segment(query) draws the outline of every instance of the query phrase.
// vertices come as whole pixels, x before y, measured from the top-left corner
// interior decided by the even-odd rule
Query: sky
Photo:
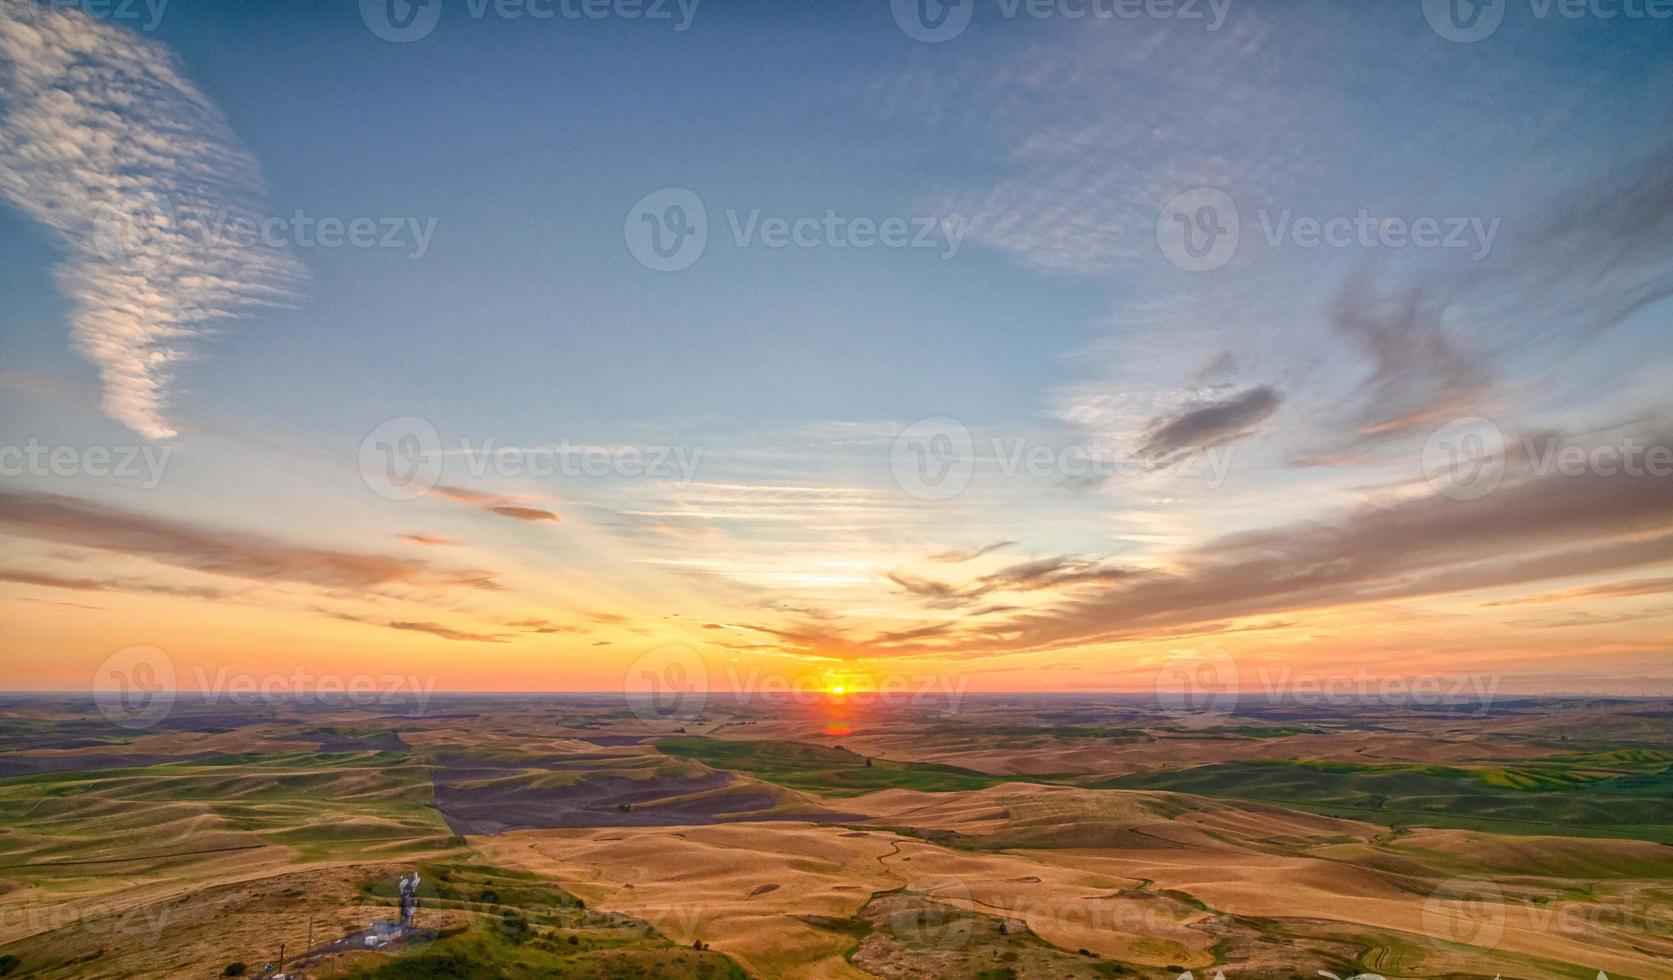
[[[1181,0],[794,4],[685,0],[378,0],[277,4],[240,0],[0,0],[0,601],[9,689],[86,691],[139,648],[187,689],[208,678],[418,673],[442,691],[616,691],[673,680],[717,689],[777,681],[854,691],[950,682],[970,691],[1137,691],[1183,665],[1228,665],[1240,688],[1418,678],[1522,692],[1673,694],[1673,15],[1653,0],[1338,3]]]

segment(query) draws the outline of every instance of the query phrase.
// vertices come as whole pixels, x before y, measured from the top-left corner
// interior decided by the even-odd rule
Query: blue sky
[[[633,649],[674,641],[704,655],[1015,670],[1041,684],[1048,664],[1070,664],[1088,686],[1126,686],[1197,628],[1249,626],[1241,616],[1324,662],[1414,648],[1429,663],[1491,661],[1492,586],[1530,593],[1654,576],[1663,553],[1587,568],[1469,578],[1480,562],[1384,555],[1355,594],[1256,596],[1189,614],[1173,595],[1137,591],[1132,577],[1189,576],[1228,535],[1270,535],[1290,557],[1309,527],[1358,527],[1434,488],[1421,469],[1423,449],[1452,419],[1486,418],[1516,442],[1525,431],[1617,446],[1634,423],[1666,433],[1673,24],[1663,18],[1540,15],[1508,0],[1503,26],[1473,44],[1446,40],[1427,20],[1423,3],[1237,3],[1223,19],[1006,17],[1003,5],[977,4],[962,34],[922,43],[897,24],[889,4],[728,4],[701,0],[686,30],[641,20],[473,17],[465,0],[435,0],[442,14],[427,36],[392,44],[371,29],[356,4],[195,3],[172,0],[155,28],[7,1],[11,27],[47,27],[50,43],[10,39],[16,92],[0,130],[0,356],[6,445],[171,447],[159,484],[24,471],[0,476],[8,492],[100,509],[76,519],[108,531],[124,514],[169,522],[161,536],[213,533],[382,556],[418,546],[427,563],[492,570],[508,579],[503,596],[454,593],[429,581],[397,594],[372,580],[363,595],[252,586],[238,593],[255,618],[303,613],[335,628],[425,622],[388,641],[457,645],[495,636],[493,683],[544,662],[535,686],[606,686]],[[439,483],[466,493],[405,506],[368,492],[355,458],[368,434],[392,416],[433,424],[444,446],[560,442],[702,449],[694,480],[551,478],[464,470],[447,456]],[[228,601],[164,595],[134,582],[225,576],[179,548],[16,523],[15,611],[40,645],[70,633],[88,661],[121,627],[84,633],[46,608],[77,566],[109,560],[112,620],[153,623],[175,608]],[[290,234],[278,248],[215,241],[159,252],[159,266],[87,249],[107,202],[152,187],[188,210],[207,201],[258,217],[304,215],[396,223],[400,248],[323,248]],[[1665,683],[1666,634],[1655,592],[1588,606],[1558,644],[1545,621],[1514,629],[1533,684],[1585,686],[1588,653],[1617,657],[1624,690]],[[771,247],[733,242],[730,221],[825,215],[954,222],[958,248]],[[973,435],[971,488],[949,500],[923,501],[890,477],[899,434],[924,417],[949,417]],[[661,188],[685,188],[703,202],[710,240],[700,259],[675,273],[638,262],[623,230],[636,201]],[[1215,187],[1234,203],[1241,225],[1236,253],[1209,270],[1174,265],[1156,231],[1179,194]],[[1459,247],[1269,244],[1267,228],[1312,219],[1429,220],[1459,233]],[[1118,479],[1007,472],[986,446],[1080,447],[1122,460]],[[566,625],[563,641],[586,646],[572,674],[544,659],[551,634],[502,639],[513,606]],[[123,347],[134,294],[181,329],[148,349],[173,351],[168,365]],[[1598,528],[1582,521],[1528,555],[1666,527],[1652,505],[1637,525]],[[92,74],[53,69],[45,50],[80,50]],[[1013,542],[944,570],[934,554]],[[506,519],[492,507],[537,508],[564,524]],[[667,618],[682,609],[728,628],[694,632]],[[1377,633],[1390,618],[1422,621],[1417,638]],[[390,541],[401,534],[445,536],[453,551]],[[117,109],[59,129],[79,103]],[[63,146],[191,147],[125,155]],[[1182,465],[1226,452],[1227,472]]]

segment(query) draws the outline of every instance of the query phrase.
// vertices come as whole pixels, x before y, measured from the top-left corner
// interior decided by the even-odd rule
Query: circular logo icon
[[[1154,684],[1158,707],[1188,722],[1208,723],[1231,714],[1235,709],[1239,696],[1239,670],[1235,659],[1223,649],[1210,646],[1174,654],[1165,661],[1159,670]]]
[[[106,719],[121,727],[135,729],[149,728],[168,717],[175,699],[175,670],[171,659],[166,652],[155,646],[139,645],[124,648],[111,655],[96,669],[92,682],[92,693],[97,706]]]
[[[1156,224],[1156,238],[1161,252],[1174,265],[1187,271],[1200,272],[1217,269],[1228,263],[1236,253],[1240,237],[1240,217],[1235,202],[1225,191],[1210,186],[1190,190],[1176,196],[1161,209]]]
[[[441,0],[360,0],[359,5],[362,18],[367,27],[378,37],[393,43],[406,43],[419,40],[428,35],[438,23],[441,11]]]
[[[971,893],[962,879],[948,875],[932,875],[906,883],[902,900],[890,916],[890,930],[896,939],[910,947],[931,947],[939,949],[957,949],[967,944],[973,935],[975,919],[957,903],[970,904]]]
[[[891,0],[892,14],[898,26],[909,38],[926,43],[940,43],[959,37],[968,26],[974,13],[974,0]]]
[[[117,205],[107,203],[100,205],[94,218],[89,239],[93,251],[106,262],[119,263],[137,260],[159,261],[174,251],[182,231],[172,199],[160,194],[145,194],[140,198]]]
[[[690,721],[700,714],[707,698],[707,670],[701,658],[690,647],[667,645],[652,650],[640,656],[629,667],[624,677],[624,692],[629,709],[644,721]]]
[[[684,187],[667,187],[645,195],[629,211],[624,223],[624,240],[629,251],[640,264],[653,271],[670,272],[686,269],[697,262],[706,248],[708,229],[706,209],[697,194]]]
[[[438,484],[442,471],[441,441],[436,428],[425,419],[410,416],[389,419],[372,430],[361,442],[358,457],[361,478],[372,491],[390,500],[407,501],[423,496]]]
[[[1421,911],[1422,926],[1426,934],[1437,940],[1485,948],[1494,948],[1503,931],[1505,920],[1505,907],[1501,890],[1491,882],[1456,877],[1442,883],[1426,899]]]
[[[1502,23],[1506,10],[1506,0],[1422,0],[1424,16],[1435,33],[1447,41],[1459,43],[1472,43],[1485,39],[1494,33]]]
[[[1474,500],[1487,496],[1497,488],[1505,475],[1506,463],[1506,445],[1501,429],[1490,420],[1479,417],[1465,417],[1450,422],[1430,435],[1423,448],[1421,462],[1426,481],[1441,495],[1457,500]]]
[[[958,419],[938,415],[920,420],[907,427],[897,437],[890,449],[890,465],[896,483],[908,494],[921,500],[936,501],[950,499],[964,490],[972,478],[974,467],[974,444],[970,432]]]

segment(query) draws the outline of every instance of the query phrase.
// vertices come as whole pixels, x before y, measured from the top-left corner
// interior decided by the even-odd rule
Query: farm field
[[[1256,714],[1193,730],[1122,700],[965,702],[956,711],[867,708],[853,704],[713,704],[696,720],[650,721],[605,700],[555,697],[440,701],[424,714],[297,705],[246,715],[186,706],[151,732],[116,731],[73,702],[7,702],[0,766],[0,970],[10,977],[216,976],[240,963],[251,976],[280,972],[281,943],[290,976],[1111,977],[1377,975],[1392,978],[1656,978],[1673,955],[1673,855],[1664,814],[1673,811],[1673,745],[1637,723],[1661,702],[1528,702],[1476,713],[1341,712],[1279,722]],[[411,870],[421,877],[415,932],[369,948],[359,938],[396,914],[396,879]],[[1384,762],[1361,751],[1386,732]],[[1576,715],[1589,717],[1584,740],[1572,735]]]

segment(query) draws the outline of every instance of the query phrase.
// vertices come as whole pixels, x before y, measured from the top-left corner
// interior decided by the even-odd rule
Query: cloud
[[[77,591],[117,591],[149,593],[180,597],[215,599],[223,598],[228,594],[222,590],[206,587],[174,586],[156,583],[143,583],[112,579],[69,577],[24,570],[0,568],[0,581],[47,588],[55,588]]]
[[[579,632],[578,627],[559,624],[540,618],[524,618],[506,623],[506,625],[531,633],[546,634],[573,632]]]
[[[1299,460],[1304,465],[1332,465],[1357,461],[1369,448],[1415,433],[1427,432],[1465,413],[1491,388],[1493,373],[1484,358],[1460,345],[1442,326],[1448,304],[1423,285],[1411,285],[1392,295],[1384,295],[1366,275],[1351,277],[1339,291],[1331,318],[1336,332],[1349,341],[1370,361],[1370,374],[1357,384],[1358,404],[1348,415],[1349,429],[1324,448]]]
[[[1071,556],[1056,556],[1011,565],[976,579],[972,584],[958,585],[891,571],[887,577],[911,596],[927,600],[929,605],[942,608],[961,606],[995,591],[1023,592],[1116,581],[1132,575],[1130,571],[1106,566],[1098,561]]]
[[[960,563],[970,561],[995,551],[1009,547],[1019,543],[1014,540],[1002,540],[985,545],[966,549],[956,549],[942,552],[928,556],[928,560],[945,563]]]
[[[502,643],[507,641],[502,637],[456,630],[435,623],[425,622],[392,621],[386,624],[389,628],[398,630],[420,632],[454,641]]]
[[[210,229],[262,214],[262,183],[256,163],[235,139],[220,111],[183,75],[166,47],[77,11],[26,0],[0,0],[0,90],[6,94],[0,119],[0,197],[52,231],[67,253],[55,276],[70,303],[73,346],[99,369],[104,412],[148,438],[170,438],[178,430],[165,416],[173,367],[189,356],[190,343],[212,324],[256,307],[287,302],[298,292],[306,273],[284,249],[246,246]]]
[[[563,519],[555,513],[542,509],[503,503],[501,498],[494,495],[452,486],[440,485],[432,490],[438,496],[500,516],[523,521],[560,523]]]
[[[515,506],[494,506],[486,509],[491,513],[519,520],[534,522],[561,522],[561,518],[555,513],[541,509]]]
[[[1283,397],[1270,386],[1260,385],[1220,400],[1192,407],[1170,418],[1152,420],[1150,431],[1138,449],[1140,456],[1156,467],[1168,467],[1193,451],[1199,451],[1252,435],[1275,414]]]
[[[1491,606],[1562,602],[1577,599],[1616,598],[1663,594],[1673,592],[1673,577],[1654,578],[1629,580],[1544,593],[1537,595],[1497,601],[1483,604]]]
[[[376,554],[300,546],[249,533],[210,527],[133,512],[62,495],[0,490],[0,528],[14,535],[112,553],[134,555],[192,571],[268,582],[289,581],[336,589],[368,589],[386,585],[451,586],[484,589],[499,588],[488,573],[475,570],[444,570],[419,560]]]
[[[1424,274],[1384,290],[1367,273],[1350,277],[1340,289],[1331,315],[1334,328],[1369,360],[1371,373],[1358,385],[1358,405],[1347,415],[1351,430],[1300,461],[1305,464],[1356,462],[1373,447],[1408,435],[1423,434],[1471,411],[1495,387],[1497,368],[1553,341],[1570,349],[1584,344],[1638,311],[1673,294],[1673,146],[1668,144],[1585,184],[1563,190],[1526,220],[1533,230],[1518,242],[1513,261]]]
[[[453,544],[450,540],[439,536],[421,533],[404,533],[396,535],[396,539],[419,545],[431,547],[448,545]]]
[[[334,619],[382,628],[408,632],[419,632],[452,641],[469,642],[503,643],[508,641],[504,636],[459,630],[432,622],[404,621],[382,621],[314,606],[315,612]]]
[[[984,630],[1001,638],[981,646],[989,650],[1024,650],[1104,641],[1249,615],[1469,591],[1673,561],[1673,498],[1666,479],[1651,475],[1538,473],[1525,469],[1511,473],[1495,492],[1478,500],[1455,500],[1433,494],[1355,508],[1333,520],[1299,523],[1225,536],[1177,556],[1169,570],[1135,569],[1098,594],[1078,596],[1052,609],[1027,613]],[[1612,438],[1673,451],[1673,423],[1662,422],[1613,431]]]

